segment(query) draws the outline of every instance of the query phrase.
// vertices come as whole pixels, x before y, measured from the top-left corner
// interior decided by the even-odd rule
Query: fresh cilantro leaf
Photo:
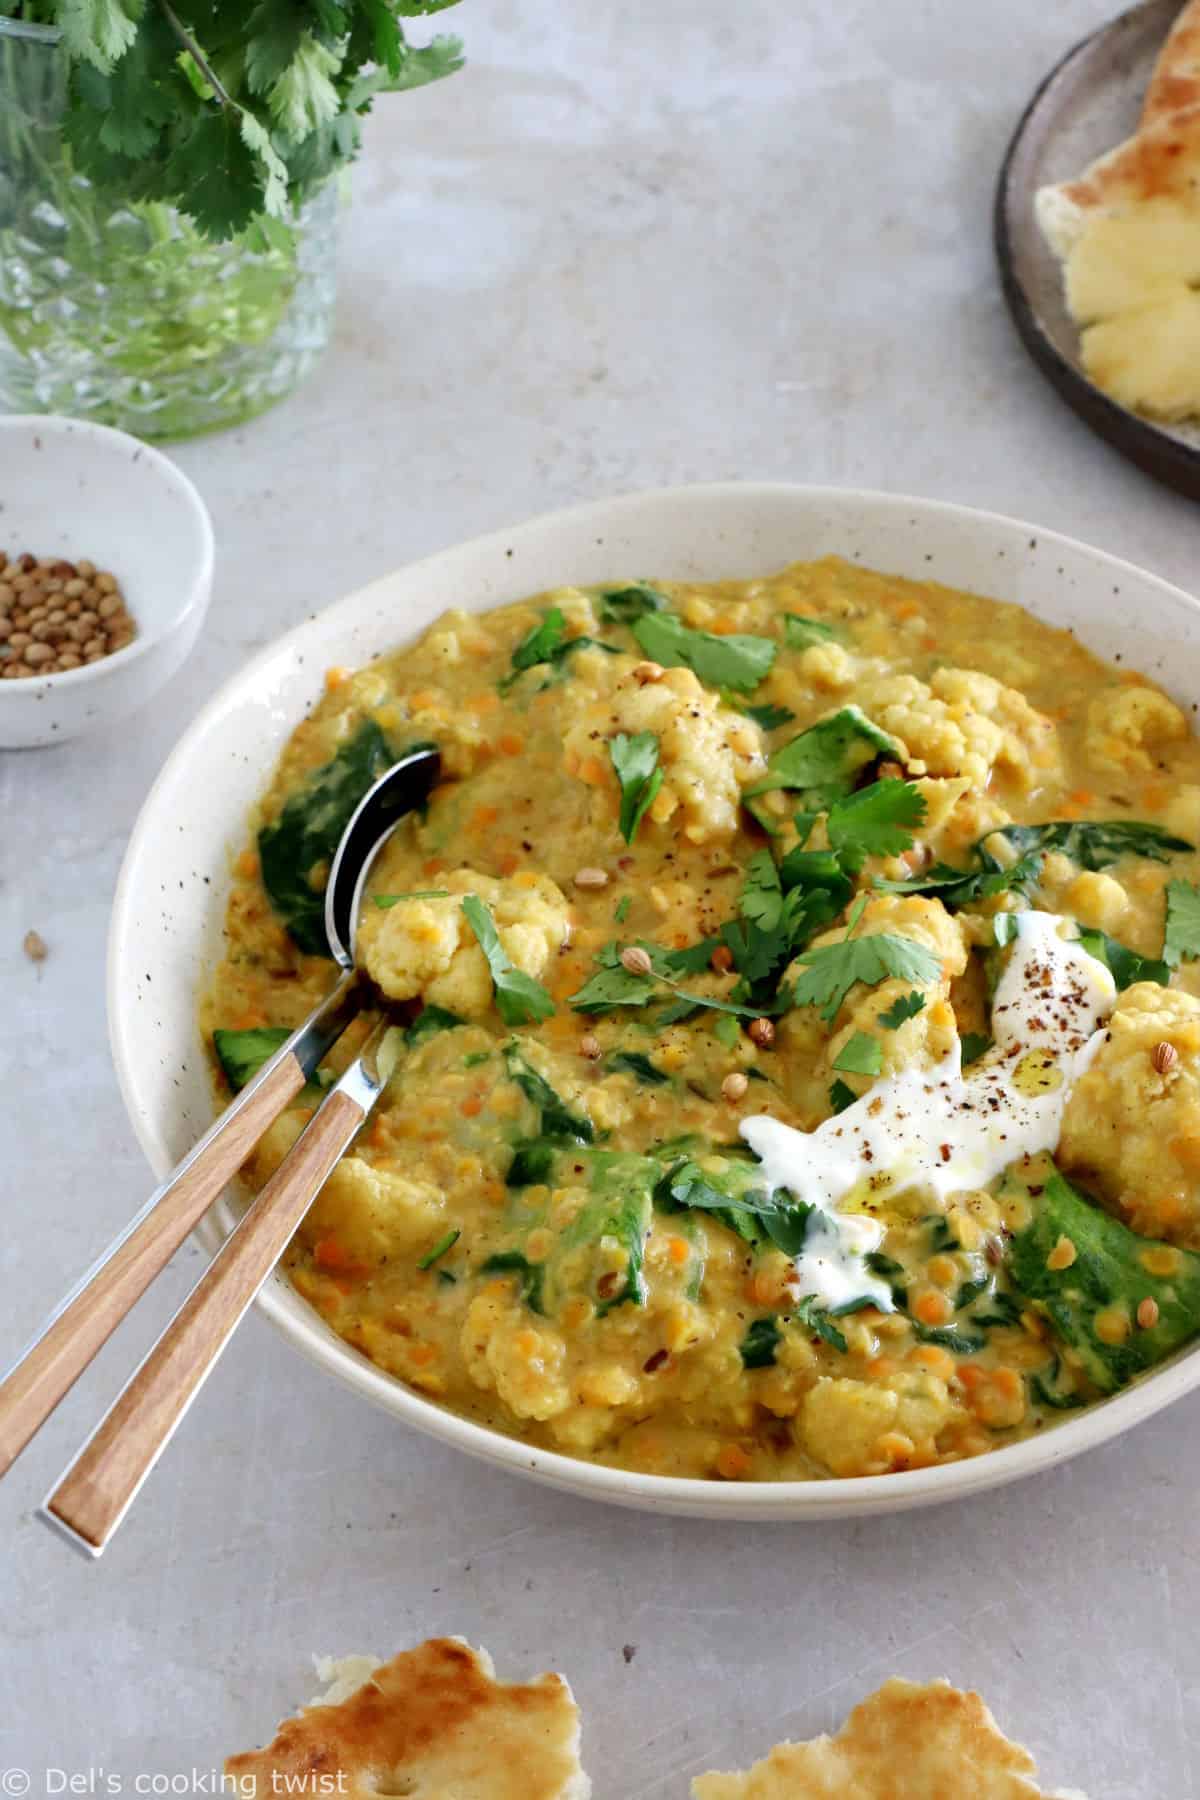
[[[502,945],[489,907],[477,895],[466,895],[461,902],[462,911],[487,960],[494,987],[497,1009],[506,1025],[513,1026],[543,1020],[554,1014],[555,1006],[543,984],[513,966]]]
[[[764,732],[771,732],[794,720],[796,715],[786,707],[767,703],[762,705],[747,705],[739,708],[743,714],[756,722]]]
[[[458,1015],[435,1004],[426,1003],[417,1017],[407,1028],[405,1036],[408,1045],[413,1048],[443,1031],[453,1029],[465,1023]]]
[[[975,1062],[992,1047],[993,1040],[988,1034],[967,1032],[961,1035],[962,1065],[965,1067]]]
[[[655,997],[659,984],[654,975],[634,974],[619,964],[612,967],[603,967],[586,982],[583,987],[570,997],[569,1003],[574,1010],[582,1012],[604,1012],[616,1006],[645,1006]]]
[[[733,1049],[737,1045],[740,1034],[740,1028],[736,1019],[728,1015],[721,1014],[716,1016],[712,1024],[713,1036],[727,1049]]]
[[[609,740],[609,755],[621,789],[619,828],[626,843],[632,843],[642,819],[662,786],[663,772],[659,762],[659,741],[656,733],[645,731],[631,735],[619,733]]]
[[[560,608],[550,608],[540,623],[529,631],[512,652],[510,672],[498,684],[498,692],[506,695],[527,670],[544,665],[556,670],[570,655],[589,646],[616,655],[615,648],[584,635],[570,637],[566,636],[566,617]]]
[[[836,1071],[874,1077],[880,1075],[882,1068],[882,1046],[879,1040],[863,1032],[856,1032],[842,1048],[832,1066]]]
[[[1180,880],[1168,882],[1166,889],[1166,917],[1163,958],[1171,967],[1176,967],[1181,961],[1194,959],[1200,955],[1200,889],[1194,884]]]
[[[1143,957],[1098,929],[1080,928],[1079,940],[1086,950],[1107,966],[1112,974],[1119,992],[1137,982],[1146,981],[1167,985],[1170,978],[1170,966],[1168,960]],[[1183,883],[1170,883],[1167,887],[1188,885]]]
[[[784,898],[779,871],[769,851],[762,848],[752,856],[746,868],[745,882],[740,899],[740,911],[743,917],[757,925],[764,931],[774,931],[779,925],[783,914]]]
[[[747,799],[775,789],[794,789],[806,794],[806,804],[820,812],[852,791],[857,773],[884,752],[896,754],[899,746],[856,706],[850,705],[799,734],[771,756],[765,777],[743,791]]]
[[[668,600],[649,585],[638,583],[625,588],[603,591],[595,601],[597,614],[602,622],[629,625],[649,614],[668,611]]]
[[[341,96],[333,78],[339,73],[344,53],[343,46],[328,46],[317,41],[311,31],[305,31],[293,55],[270,87],[268,102],[274,124],[286,140],[297,143],[336,118],[341,108]]]
[[[719,635],[690,628],[673,613],[656,612],[644,614],[632,624],[633,633],[645,654],[665,667],[686,666],[710,686],[747,694],[771,671],[779,646],[768,638],[743,634]]]
[[[417,1268],[423,1271],[430,1269],[451,1249],[461,1236],[461,1229],[451,1229],[443,1238],[439,1240],[427,1254],[418,1261]]]
[[[857,1101],[858,1096],[848,1084],[839,1078],[832,1083],[828,1095],[829,1103],[833,1109],[835,1116]]]
[[[947,908],[952,910],[1008,892],[1025,894],[1040,876],[1044,852],[1032,849],[1005,868],[982,866],[962,870],[938,862],[923,874],[906,880],[895,881],[877,878],[874,884],[876,890],[901,894],[932,894],[937,896]]]
[[[1138,856],[1164,864],[1173,855],[1194,850],[1194,845],[1171,835],[1155,824],[1117,819],[1113,821],[1054,821],[1033,825],[1009,824],[984,835],[975,847],[979,857],[988,869],[1002,870],[1004,865],[986,846],[996,838],[1003,838],[1018,856],[1057,849],[1086,871],[1102,870],[1125,855]]]
[[[832,1023],[851,988],[858,982],[871,987],[891,977],[927,986],[940,978],[941,962],[931,950],[913,940],[888,934],[878,934],[855,940],[851,938],[803,952],[798,959],[804,967],[794,987],[794,1005],[817,1005],[826,1024]]]
[[[469,1053],[462,1058],[462,1067],[467,1068],[477,1067],[488,1061],[493,1053],[489,1050],[481,1050]]]
[[[878,1023],[888,1030],[896,1030],[909,1019],[915,1017],[923,1010],[925,1003],[924,997],[915,991],[911,991],[907,994],[899,996],[893,1005],[878,1015]]]
[[[785,643],[788,648],[802,650],[817,644],[836,640],[840,634],[835,626],[827,622],[805,615],[786,613],[783,617]]]
[[[777,1318],[768,1316],[754,1320],[747,1329],[740,1346],[740,1354],[743,1366],[747,1370],[770,1366],[775,1363],[777,1348],[782,1336]]]
[[[1014,942],[1018,934],[1018,913],[1009,911],[995,913],[992,919],[993,938],[996,946],[1002,948]]]
[[[704,972],[709,968],[713,951],[717,947],[718,939],[714,937],[700,940],[697,944],[664,951],[657,946],[642,941],[641,947],[646,949],[668,980],[680,975]]]
[[[644,1085],[655,1086],[669,1085],[671,1076],[652,1063],[644,1053],[633,1051],[614,1051],[606,1058],[606,1068],[615,1073],[631,1073]]]
[[[914,783],[897,779],[883,779],[875,782],[835,802],[828,811],[827,830],[831,847],[842,854],[895,856],[910,848],[914,840],[911,828],[923,824],[927,810],[925,799]]]
[[[614,922],[620,924],[624,923],[628,915],[632,901],[632,896],[626,893],[618,902],[613,914]]]

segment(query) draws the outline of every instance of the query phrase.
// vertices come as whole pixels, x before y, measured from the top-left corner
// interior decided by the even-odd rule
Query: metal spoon
[[[343,971],[334,987],[234,1099],[62,1301],[0,1381],[0,1476],[6,1471],[246,1159],[265,1130],[310,1079],[327,1052],[361,1008],[366,987],[353,961],[353,929],[367,872],[384,841],[404,814],[424,804],[438,777],[441,760],[435,747],[422,747],[408,753],[373,785],[346,825],[332,863],[326,891],[325,918],[331,952]],[[353,1112],[360,1122],[382,1086],[373,1056],[357,1058],[327,1099],[342,1094],[335,1112],[347,1124]],[[274,1187],[311,1132],[311,1126],[267,1187]],[[228,1242],[244,1229],[249,1213]],[[330,1133],[326,1117],[321,1136]],[[304,1154],[313,1157],[315,1141]]]

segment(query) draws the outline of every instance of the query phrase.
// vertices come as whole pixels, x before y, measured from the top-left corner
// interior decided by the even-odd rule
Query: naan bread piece
[[[580,1717],[568,1684],[557,1674],[544,1674],[528,1684],[498,1684],[491,1658],[457,1638],[430,1640],[376,1667],[365,1658],[348,1658],[344,1675],[336,1664],[323,1671],[335,1677],[329,1695],[282,1724],[269,1747],[228,1758],[224,1771],[238,1782],[238,1794],[252,1791],[262,1800],[282,1792],[317,1792],[320,1777],[345,1800],[378,1800],[379,1794],[404,1794],[414,1800],[589,1800],[592,1785],[579,1764]]]
[[[798,1744],[782,1743],[745,1774],[706,1773],[692,1782],[692,1800],[1055,1800],[1036,1784],[1036,1767],[1029,1753],[1003,1736],[983,1700],[976,1693],[957,1690],[944,1680],[921,1685],[894,1677],[854,1709],[839,1733]]]
[[[1200,0],[1188,0],[1180,12],[1160,52],[1145,97],[1141,119],[1142,127],[1150,125],[1200,101]]]
[[[1081,332],[1081,359],[1088,378],[1125,407],[1154,418],[1176,421],[1200,414],[1200,293],[1200,103],[1155,121],[1096,163],[1078,180],[1039,190],[1035,203],[1038,221],[1050,246],[1063,262],[1066,305]]]

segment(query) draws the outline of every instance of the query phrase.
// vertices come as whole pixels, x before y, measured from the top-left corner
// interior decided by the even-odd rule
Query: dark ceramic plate
[[[1192,497],[1200,498],[1200,425],[1157,426],[1107,398],[1081,371],[1078,333],[1064,305],[1060,266],[1041,235],[1034,214],[1034,194],[1041,186],[1072,178],[1135,130],[1155,59],[1179,11],[1181,0],[1146,0],[1074,47],[1041,83],[1018,126],[999,174],[994,215],[995,242],[1005,296],[1022,340],[1039,368],[1084,422],[1143,470]]]

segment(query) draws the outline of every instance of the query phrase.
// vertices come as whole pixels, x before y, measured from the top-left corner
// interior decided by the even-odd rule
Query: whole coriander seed
[[[636,975],[648,975],[652,973],[652,959],[647,951],[637,946],[628,946],[620,952],[620,962],[627,972]]]
[[[1153,1053],[1153,1065],[1158,1074],[1167,1074],[1179,1060],[1177,1049],[1169,1042],[1164,1040],[1159,1042],[1156,1046]]]

